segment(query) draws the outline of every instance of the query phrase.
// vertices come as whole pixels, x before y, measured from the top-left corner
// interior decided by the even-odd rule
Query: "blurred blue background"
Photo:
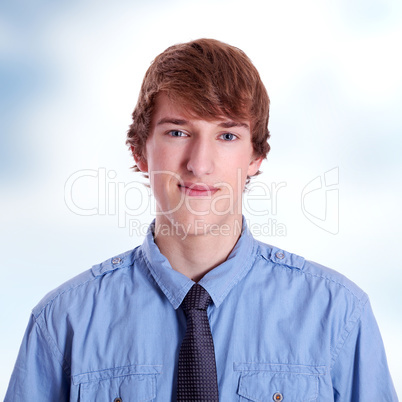
[[[1,287],[0,398],[4,395],[31,309],[46,293],[66,280],[97,263],[141,243],[143,230],[152,218],[152,202],[142,207],[148,198],[147,190],[135,182],[142,179],[128,169],[133,163],[125,144],[125,136],[144,73],[154,57],[171,44],[209,36],[244,49],[258,69],[271,97],[271,152],[245,201],[245,213],[258,238],[336,269],[354,281],[369,294],[384,340],[397,392],[402,396],[402,349],[401,345],[402,267],[397,254],[402,238],[401,200],[402,88],[400,45],[402,38],[402,2],[395,0],[366,0],[325,2],[314,0],[256,1],[219,0],[195,1],[35,1],[6,0],[0,3],[0,208]],[[130,208],[132,216],[124,215]]]

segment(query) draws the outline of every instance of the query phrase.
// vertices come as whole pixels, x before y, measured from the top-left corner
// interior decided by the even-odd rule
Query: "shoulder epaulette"
[[[296,254],[291,253],[273,246],[262,243],[260,243],[260,253],[262,257],[273,262],[274,263],[301,270],[303,269],[305,262],[304,258]]]
[[[133,262],[134,250],[130,250],[123,253],[117,255],[99,264],[92,266],[91,271],[95,277],[100,276],[113,271],[130,266]]]

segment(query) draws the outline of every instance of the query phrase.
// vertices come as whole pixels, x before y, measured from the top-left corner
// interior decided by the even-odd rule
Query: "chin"
[[[201,215],[191,214],[187,212],[187,213],[176,214],[168,218],[171,224],[185,232],[187,236],[199,236],[216,233],[216,234],[221,233],[221,228],[224,228],[226,233],[228,229],[232,224],[234,216],[226,214],[220,216],[216,214],[212,213],[205,215]]]

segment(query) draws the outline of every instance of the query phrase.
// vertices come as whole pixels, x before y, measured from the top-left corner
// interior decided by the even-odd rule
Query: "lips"
[[[211,196],[217,192],[218,188],[213,186],[202,183],[183,182],[178,185],[181,191],[185,193],[186,195],[191,196],[206,197]]]

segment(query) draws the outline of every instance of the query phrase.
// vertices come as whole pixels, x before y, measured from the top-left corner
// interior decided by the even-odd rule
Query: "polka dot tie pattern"
[[[187,329],[181,347],[179,355],[178,369],[177,402],[192,401],[198,401],[219,402],[215,356],[213,340],[207,314],[207,307],[212,301],[207,291],[200,285],[194,284],[184,299],[181,306],[183,309],[187,319]]]

